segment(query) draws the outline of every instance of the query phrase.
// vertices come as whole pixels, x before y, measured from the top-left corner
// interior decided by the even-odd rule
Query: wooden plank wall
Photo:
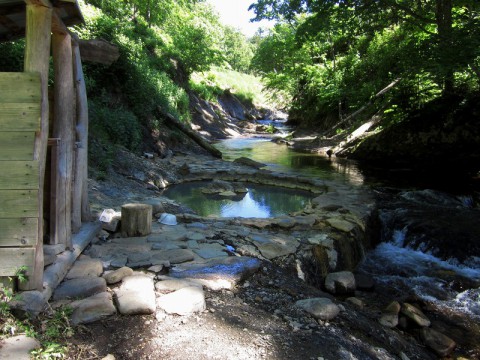
[[[36,246],[41,239],[38,239],[39,206],[38,202],[39,188],[39,166],[38,161],[34,160],[34,151],[35,135],[40,129],[41,103],[41,85],[39,73],[0,73],[0,241],[0,277],[13,276],[21,266],[27,266],[27,275],[31,276],[35,265]]]

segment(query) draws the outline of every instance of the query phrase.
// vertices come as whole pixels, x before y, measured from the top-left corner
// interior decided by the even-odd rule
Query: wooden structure
[[[121,224],[122,234],[123,236],[128,237],[145,236],[151,234],[152,220],[152,205],[146,204],[133,203],[127,204],[121,206],[121,216],[122,220]]]
[[[7,41],[25,36],[24,73],[0,73],[0,278],[14,275],[18,269],[25,266],[28,282],[19,284],[21,290],[42,290],[44,265],[43,250],[44,239],[50,244],[65,244],[67,248],[72,248],[72,233],[79,231],[83,221],[90,220],[87,186],[87,157],[88,119],[87,100],[77,38],[68,31],[67,26],[81,23],[83,19],[76,0],[0,0],[0,41]],[[49,106],[48,83],[50,56],[53,52],[54,75],[53,106]]]

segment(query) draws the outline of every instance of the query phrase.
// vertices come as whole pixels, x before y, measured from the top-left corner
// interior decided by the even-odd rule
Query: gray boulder
[[[331,320],[337,316],[341,309],[328,298],[311,298],[309,299],[300,300],[296,302],[296,306],[311,314],[316,318],[324,321]]]

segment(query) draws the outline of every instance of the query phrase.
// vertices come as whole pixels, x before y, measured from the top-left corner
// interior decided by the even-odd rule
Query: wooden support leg
[[[55,207],[56,213],[55,215],[58,229],[56,233],[58,237],[54,243],[64,243],[68,249],[71,249],[72,231],[71,216],[73,169],[73,152],[75,144],[74,131],[74,115],[75,103],[73,79],[72,56],[71,38],[69,34],[58,33],[54,33],[52,37],[52,46],[53,52],[55,81],[54,94],[55,98],[54,109],[53,136],[61,140],[57,149],[57,186],[56,203],[50,205]]]
[[[25,47],[24,70],[27,72],[36,72],[40,73],[42,98],[40,131],[37,133],[35,141],[34,159],[39,161],[39,179],[38,204],[39,209],[38,234],[35,255],[35,265],[32,273],[29,277],[28,281],[18,285],[21,290],[29,290],[33,289],[42,290],[43,286],[43,270],[44,266],[43,249],[43,194],[47,146],[49,123],[48,92],[48,76],[51,35],[52,9],[44,6],[40,6],[27,2],[26,11],[26,42]]]

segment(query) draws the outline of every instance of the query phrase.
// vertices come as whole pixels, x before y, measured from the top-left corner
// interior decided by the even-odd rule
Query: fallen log
[[[329,130],[329,132],[331,132],[336,129],[341,125],[348,122],[352,119],[356,117],[361,113],[367,109],[372,105],[373,105],[375,101],[396,86],[401,80],[401,78],[397,78],[384,88],[374,95],[372,99],[365,105],[353,113],[342,119]]]
[[[168,124],[170,124],[174,126],[194,141],[200,146],[209,152],[209,153],[218,158],[222,158],[222,153],[212,145],[200,135],[193,130],[189,128],[175,118],[170,114],[162,112],[159,108],[159,111],[164,115]]]

